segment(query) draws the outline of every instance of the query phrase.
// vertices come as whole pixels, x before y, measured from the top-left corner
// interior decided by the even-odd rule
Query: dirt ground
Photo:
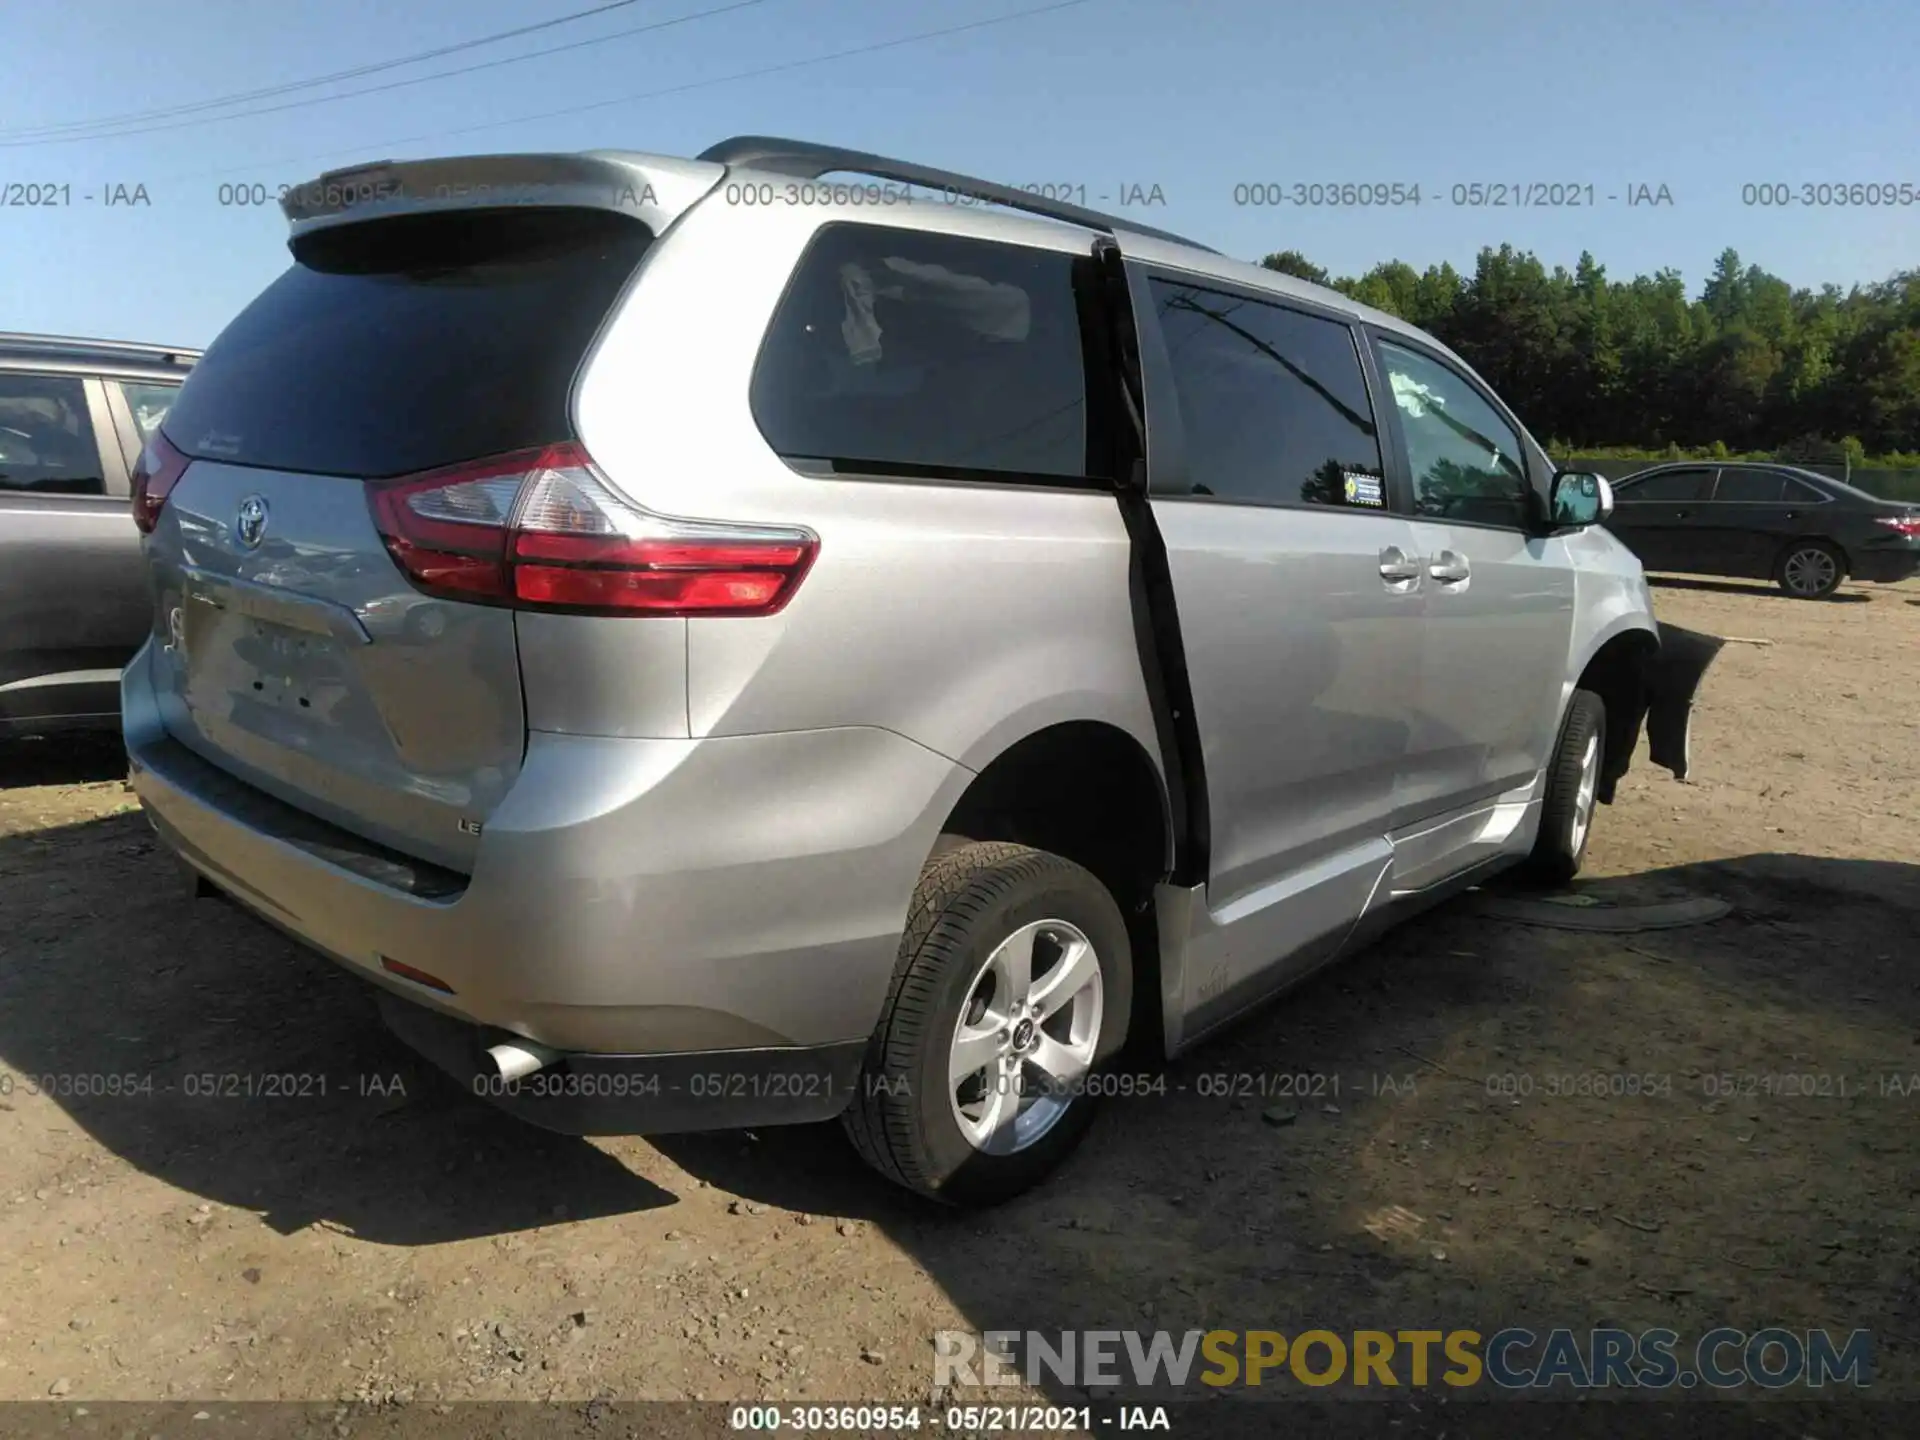
[[[575,1141],[522,1127],[440,1081],[380,1028],[359,985],[221,905],[192,901],[123,787],[114,745],[29,742],[0,754],[0,1070],[13,1079],[0,1104],[0,1399],[928,1398],[935,1329],[1594,1326],[1870,1329],[1884,1387],[1920,1379],[1920,1080],[1920,944],[1920,585],[1848,588],[1830,604],[1794,603],[1758,586],[1675,580],[1657,588],[1663,618],[1756,643],[1730,643],[1708,676],[1697,711],[1691,783],[1638,764],[1595,830],[1586,882],[1631,895],[1724,897],[1732,915],[1694,928],[1624,936],[1569,933],[1476,916],[1472,896],[1436,911],[1173,1066],[1165,1097],[1111,1102],[1081,1154],[1047,1187],[986,1218],[935,1212],[868,1175],[833,1127],[641,1140]],[[1338,1076],[1338,1099],[1217,1098],[1199,1077],[1240,1072]],[[286,1099],[190,1096],[190,1075],[329,1076],[326,1093]],[[138,1094],[35,1096],[30,1076],[131,1076]],[[1571,1094],[1592,1074],[1650,1077],[1651,1095]]]

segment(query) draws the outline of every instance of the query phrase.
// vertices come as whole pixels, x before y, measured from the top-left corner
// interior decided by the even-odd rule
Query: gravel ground
[[[1640,762],[1596,827],[1586,880],[1630,896],[1710,895],[1733,903],[1729,918],[1690,929],[1614,937],[1533,928],[1474,915],[1471,898],[1437,910],[1171,1067],[1165,1097],[1112,1102],[1080,1156],[1048,1187],[988,1217],[935,1212],[866,1174],[834,1128],[583,1142],[524,1128],[444,1083],[383,1032],[358,984],[225,907],[191,900],[124,787],[112,744],[16,743],[0,755],[0,1070],[14,1079],[0,1103],[0,1399],[928,1399],[932,1331],[965,1329],[1587,1325],[1869,1328],[1884,1385],[1911,1391],[1920,1352],[1916,1136],[1920,1110],[1920,946],[1920,586],[1848,588],[1830,604],[1793,603],[1756,586],[1675,580],[1658,588],[1664,618],[1765,644],[1731,643],[1710,673],[1697,710],[1694,777],[1684,785]],[[1218,1097],[1202,1075],[1302,1073],[1339,1077],[1339,1095]],[[194,1095],[189,1075],[323,1076],[297,1096]],[[30,1094],[29,1076],[131,1076],[132,1094]],[[1654,1076],[1654,1095],[1566,1095],[1592,1074]]]

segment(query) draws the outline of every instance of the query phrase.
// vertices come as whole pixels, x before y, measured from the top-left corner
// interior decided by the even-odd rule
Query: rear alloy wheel
[[[1068,1109],[1072,1088],[1090,1073],[1102,1018],[1104,987],[1096,950],[1081,930],[1064,920],[1048,918],[1021,927],[995,948],[976,977],[949,1044],[948,1094],[954,1117],[971,1146],[989,1155],[1014,1154],[1039,1142]]]
[[[1539,833],[1524,868],[1528,875],[1546,884],[1565,884],[1580,870],[1598,801],[1599,781],[1606,747],[1606,711],[1601,696],[1589,691],[1575,690],[1548,772]]]
[[[1130,1011],[1131,966],[1126,924],[1113,898],[1092,874],[1062,857],[1010,843],[967,843],[929,860],[917,889],[886,1009],[871,1044],[859,1094],[844,1116],[847,1130],[864,1158],[893,1181],[955,1205],[988,1205],[1010,1198],[1038,1182],[1076,1146],[1093,1118],[1091,1078],[1125,1035]]]
[[[1790,596],[1803,599],[1820,599],[1831,595],[1838,587],[1845,572],[1840,555],[1832,546],[1820,541],[1796,543],[1783,557],[1778,574],[1778,584]]]

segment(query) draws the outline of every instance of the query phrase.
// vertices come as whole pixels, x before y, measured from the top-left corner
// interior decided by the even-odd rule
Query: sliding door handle
[[[1404,592],[1417,586],[1421,572],[1419,561],[1396,546],[1389,546],[1379,551],[1379,574],[1390,590]]]

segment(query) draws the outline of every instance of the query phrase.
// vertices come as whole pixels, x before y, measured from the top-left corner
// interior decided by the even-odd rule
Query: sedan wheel
[[[1837,589],[1842,577],[1842,571],[1838,555],[1829,546],[1819,543],[1809,543],[1794,547],[1782,561],[1779,579],[1782,590],[1796,598],[1811,599],[1823,598]]]

